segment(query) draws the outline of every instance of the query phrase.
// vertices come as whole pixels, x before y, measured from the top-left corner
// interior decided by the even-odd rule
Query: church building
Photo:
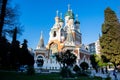
[[[62,18],[62,14],[61,12],[59,17],[58,12],[59,11],[56,11],[55,22],[49,33],[49,40],[47,45],[45,47],[44,43],[44,39],[42,33],[41,34],[40,40],[38,44],[36,49],[35,50],[35,57],[34,55],[35,62],[34,67],[37,69],[42,69],[52,71],[59,70],[60,68],[60,66],[58,62],[57,62],[55,57],[54,54],[59,53],[63,51],[69,50],[74,54],[75,54],[77,58],[76,63],[78,66],[83,62],[87,62],[89,65],[90,67],[90,54],[87,48],[83,43],[82,45],[82,35],[80,31],[80,21],[78,19],[78,15],[75,16],[71,9],[70,10],[70,5],[68,5],[68,9],[66,13],[65,12],[65,16],[63,20]]]

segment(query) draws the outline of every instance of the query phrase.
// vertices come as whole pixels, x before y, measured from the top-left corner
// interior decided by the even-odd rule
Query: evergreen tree
[[[98,71],[98,62],[96,60],[96,54],[94,54],[90,56],[90,58],[92,66],[96,71],[97,73]]]
[[[102,36],[100,38],[101,52],[103,56],[105,56],[103,61],[106,60],[113,63],[114,65],[115,66],[120,63],[120,24],[116,15],[115,12],[108,7],[104,12],[105,18],[104,22],[102,26]]]
[[[1,8],[0,13],[0,39],[2,35],[2,31],[4,24],[4,22],[6,13],[7,1],[9,0],[4,0],[0,1],[0,8],[1,6],[0,10]]]
[[[10,1],[12,0],[0,0],[0,68],[1,66],[4,67],[9,68],[9,66],[13,68],[13,67],[16,68],[17,68],[19,63],[19,59],[20,45],[19,46],[20,42],[18,41],[17,40],[17,35],[18,33],[21,34],[21,25],[19,21],[18,6],[14,6],[10,4]],[[8,35],[12,36],[12,40],[13,39],[11,43],[9,43],[6,37],[8,37]],[[5,35],[8,34],[7,36]]]
[[[17,31],[18,29],[17,34],[22,34],[22,29],[23,25],[22,27],[21,24],[19,21],[19,6],[16,5],[14,6],[9,3],[11,3],[10,0],[0,0],[0,35],[1,37],[6,34],[9,34],[7,35],[12,36],[14,31],[14,28],[17,27]]]
[[[20,64],[23,65],[33,66],[34,62],[34,58],[32,54],[30,54],[30,53],[27,46],[27,40],[25,38],[24,41],[22,45],[20,56]]]
[[[2,68],[3,66],[4,69],[10,65],[10,44],[5,37],[1,37],[0,42],[0,67]]]
[[[11,57],[11,63],[14,69],[15,67],[16,69],[20,66],[18,65],[19,63],[19,59],[20,49],[19,45],[20,47],[20,42],[18,41],[16,37],[17,37],[17,27],[15,27],[14,31],[13,29],[13,34],[11,48],[11,52],[10,57],[11,55],[10,59]]]

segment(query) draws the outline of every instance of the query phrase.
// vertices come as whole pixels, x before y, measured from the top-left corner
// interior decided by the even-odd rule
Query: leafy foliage
[[[28,49],[27,44],[27,40],[24,40],[24,44],[23,42],[21,49],[20,47],[20,43],[17,39],[17,34],[19,34],[17,33],[22,34],[21,31],[22,31],[21,28],[22,27],[19,21],[19,17],[18,6],[13,6],[13,5],[11,6],[9,2],[11,1],[9,0],[0,0],[0,68],[10,69],[15,70],[19,68],[21,64],[22,65],[26,65],[31,66],[34,64],[34,59],[33,55],[31,55]],[[12,36],[12,40],[11,42],[7,42],[10,41],[5,38],[9,36],[5,34],[8,34]]]
[[[120,31],[120,24],[116,15],[115,12],[108,7],[108,9],[107,7],[104,13],[105,17],[105,20],[102,26],[102,35],[100,39],[101,51],[101,52],[104,57],[102,57],[104,61],[108,62],[109,61],[113,63],[114,65],[118,65],[116,64],[120,63],[120,33],[119,35]]]
[[[70,69],[66,67],[63,67],[60,72],[60,75],[63,77],[72,77],[72,73]]]
[[[35,71],[33,66],[28,66],[27,73],[28,75],[32,75],[35,74]]]
[[[0,3],[0,37],[2,37],[2,31],[4,24],[5,17],[6,13],[6,9],[8,0],[1,0]]]
[[[83,61],[80,65],[80,66],[82,69],[83,70],[87,70],[89,66],[88,63],[84,62]]]
[[[27,40],[24,40],[23,44],[22,45],[21,52],[20,56],[21,54],[20,59],[20,63],[21,65],[25,65],[32,66],[34,63],[34,58],[30,53],[28,50],[27,45]]]
[[[78,65],[75,65],[73,69],[73,71],[77,72],[76,73],[80,72],[80,69]]]
[[[17,10],[19,9],[18,5],[13,6],[13,4],[11,7],[10,2],[10,0],[1,0],[0,3],[1,4],[0,7],[0,12],[1,10],[0,16],[0,20],[1,18],[0,23],[0,36],[4,35],[8,34],[7,35],[11,37],[12,35],[13,37],[14,32],[14,28],[17,27],[17,34],[20,34],[21,35],[23,30],[22,29],[23,26],[21,24],[19,20],[19,16],[20,14],[18,13],[21,13]]]
[[[93,68],[96,68],[98,65],[98,61],[97,63],[96,58],[95,54],[94,54],[90,56],[91,63]]]
[[[68,50],[67,51],[63,53],[59,53],[54,56],[56,56],[56,60],[61,64],[63,64],[63,68],[64,67],[68,66],[66,67],[71,66],[76,62],[76,58],[78,58],[72,53]]]
[[[91,63],[93,67],[93,68],[97,69],[95,68],[106,66],[107,65],[107,61],[106,57],[102,55],[101,57],[101,54],[93,54],[93,56],[92,54],[90,58],[91,62]]]
[[[56,60],[61,64],[64,66],[62,67],[60,73],[62,77],[72,77],[72,74],[70,69],[69,66],[74,66],[72,65],[76,62],[76,58],[78,58],[72,53],[68,50],[67,51],[63,53],[64,52],[56,54],[55,57],[56,55]]]

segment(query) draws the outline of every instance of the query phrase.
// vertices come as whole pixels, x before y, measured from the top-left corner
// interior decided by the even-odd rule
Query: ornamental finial
[[[68,4],[68,11],[70,11],[70,4]]]
[[[43,31],[41,31],[41,40],[43,37]]]
[[[76,20],[78,20],[78,14],[76,14]]]
[[[60,17],[62,20],[62,13],[60,13]]]
[[[57,9],[56,13],[56,17],[58,17],[58,15],[59,11]]]

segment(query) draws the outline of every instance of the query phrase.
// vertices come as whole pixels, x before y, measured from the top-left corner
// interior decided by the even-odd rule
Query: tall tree
[[[17,34],[21,34],[22,30],[22,26],[23,27],[20,22],[19,19],[19,10],[18,12],[19,6],[18,5],[12,6],[10,4],[10,0],[1,0],[0,3],[0,36],[4,35],[2,34],[7,34],[11,36],[13,35],[14,29],[16,26],[18,30],[17,33]]]
[[[94,54],[90,56],[90,58],[92,66],[96,71],[97,73],[98,71],[98,61],[96,61],[96,54]]]
[[[112,10],[110,10],[112,9],[108,7],[104,12],[105,18],[103,19],[105,19],[103,24],[102,25],[102,35],[100,39],[101,51],[102,55],[105,56],[104,59],[106,58],[108,61],[113,63],[114,65],[115,66],[120,63],[120,24],[116,15],[114,11]]]
[[[32,54],[30,54],[30,53],[27,46],[27,40],[25,38],[21,48],[20,59],[20,64],[23,65],[33,66],[34,62],[34,58]]]
[[[0,0],[0,65],[4,66],[8,66],[6,67],[10,66],[17,67],[19,63],[19,58],[18,60],[19,55],[20,47],[19,43],[20,44],[18,40],[17,39],[17,34],[20,33],[20,35],[22,31],[21,30],[21,25],[19,21],[19,19],[18,6],[15,5],[15,6],[12,5],[11,7],[10,2],[12,0]],[[12,43],[10,44],[7,39],[6,36],[6,34],[10,35],[12,38]],[[6,65],[7,64],[9,65]]]
[[[4,25],[4,21],[6,12],[7,1],[9,0],[2,0],[1,2],[1,6],[0,4],[1,8],[0,12],[1,10],[0,14],[1,12],[0,17],[0,38],[2,35],[2,30]]]
[[[74,66],[72,65],[76,62],[76,58],[77,58],[73,53],[72,54],[70,50],[67,50],[67,51],[59,53],[55,55],[56,57],[56,59],[61,65],[62,63],[63,67],[61,67],[61,69],[60,73],[62,77],[71,77],[72,76],[71,71],[69,67],[72,66]]]
[[[20,47],[20,42],[16,39],[17,35],[17,27],[15,27],[15,29],[13,31],[13,38],[12,36],[13,40],[12,38],[11,51],[11,62],[14,68],[15,66],[17,68],[18,67],[20,62],[19,61]]]
[[[0,42],[0,66],[4,67],[3,68],[7,67],[10,63],[10,44],[6,38],[5,37],[1,37]]]

